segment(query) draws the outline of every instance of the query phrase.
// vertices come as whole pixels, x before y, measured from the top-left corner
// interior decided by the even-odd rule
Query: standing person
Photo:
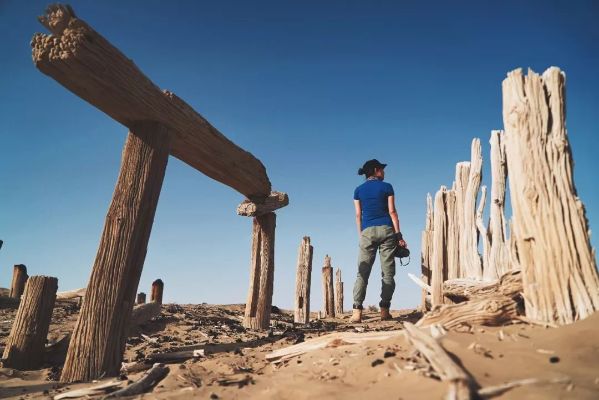
[[[382,276],[381,300],[379,304],[381,313],[381,320],[388,320],[392,318],[389,311],[392,297],[395,287],[395,253],[397,245],[406,246],[400,231],[399,221],[394,200],[394,191],[392,185],[383,181],[385,174],[384,169],[387,164],[383,164],[375,159],[367,161],[358,171],[358,175],[366,175],[366,181],[356,188],[354,192],[354,199],[356,222],[359,238],[358,272],[353,291],[353,312],[350,322],[361,322],[363,306],[368,280],[375,260],[377,249],[380,253]]]

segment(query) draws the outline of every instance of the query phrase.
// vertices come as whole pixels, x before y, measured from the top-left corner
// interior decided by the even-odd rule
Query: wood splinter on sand
[[[333,269],[331,265],[331,258],[326,254],[324,261],[324,265],[322,269],[322,286],[323,290],[324,312],[324,317],[335,317],[335,301],[334,296],[333,273]]]
[[[25,265],[21,264],[18,264],[13,266],[13,275],[10,292],[10,297],[14,299],[20,299],[25,287],[28,278],[27,269]]]
[[[3,356],[3,366],[23,370],[28,370],[40,367],[43,360],[45,344],[49,328],[58,285],[58,278],[42,276],[32,276],[27,281],[20,304],[7,341]]]
[[[310,237],[304,236],[299,247],[297,264],[296,281],[294,321],[295,323],[306,324],[310,321],[310,300],[311,278],[313,255],[313,247],[310,243]]]

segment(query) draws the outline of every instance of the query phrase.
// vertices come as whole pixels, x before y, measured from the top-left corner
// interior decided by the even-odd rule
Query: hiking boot
[[[385,308],[381,307],[380,309],[381,315],[381,321],[385,321],[390,320],[392,319],[392,315],[390,313],[389,308]]]
[[[352,323],[358,323],[362,322],[362,310],[360,309],[353,309],[352,314],[352,315],[349,322]]]

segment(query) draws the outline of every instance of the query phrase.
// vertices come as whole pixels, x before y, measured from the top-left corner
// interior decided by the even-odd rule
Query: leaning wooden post
[[[460,263],[464,270],[463,277],[473,279],[482,279],[482,266],[477,244],[477,230],[475,222],[475,207],[482,176],[482,157],[480,140],[476,138],[472,140],[471,151],[471,156],[470,171],[468,183],[464,196],[463,220],[463,224],[460,236]]]
[[[305,236],[302,240],[299,247],[296,277],[295,305],[294,320],[295,323],[306,324],[309,322],[310,316],[310,297],[311,277],[313,254],[313,246],[310,245],[310,237]]]
[[[457,249],[458,259],[458,263],[457,278],[465,277],[465,271],[463,263],[464,258],[461,254],[461,242],[464,240],[462,231],[464,226],[464,203],[470,172],[470,162],[463,161],[456,164],[455,181],[454,180],[455,186],[456,206],[455,208],[457,224],[459,226],[456,243],[453,245]]]
[[[504,135],[502,131],[494,130],[491,134],[490,144],[491,146],[491,170],[492,178],[489,227],[490,249],[488,261],[489,265],[483,272],[486,279],[497,279],[511,269],[507,239],[506,228],[506,221],[504,212],[505,204],[505,194],[507,174],[507,167],[505,153],[505,146]]]
[[[151,302],[155,302],[162,305],[163,299],[164,284],[161,279],[157,279],[152,283],[151,298]]]
[[[137,305],[145,304],[146,302],[146,294],[143,292],[141,292],[137,294],[136,302],[136,306]]]
[[[123,152],[121,167],[114,194],[106,219],[96,258],[79,317],[74,329],[61,377],[62,382],[87,381],[98,378],[103,375],[116,376],[119,372],[126,341],[127,328],[131,314],[140,277],[169,154],[169,139],[167,130],[161,125],[153,122],[137,123],[127,137]]]
[[[27,281],[24,292],[7,341],[3,356],[3,366],[23,370],[27,370],[39,368],[43,361],[44,348],[47,337],[58,286],[58,278],[42,276],[32,276]]]
[[[578,198],[573,179],[573,161],[565,124],[565,75],[559,68],[551,67],[540,76],[530,70],[525,77],[521,69],[511,71],[503,82],[503,116],[510,191],[514,223],[512,234],[515,238],[519,263],[522,269],[526,315],[532,319],[560,324],[567,324],[587,317],[599,309],[599,280],[595,255],[590,243],[590,232],[582,201]]]
[[[324,265],[322,269],[322,283],[323,291],[324,313],[324,317],[335,317],[334,287],[333,282],[333,269],[331,265],[331,259],[327,254],[324,261]]]
[[[431,193],[427,193],[427,210],[426,215],[425,228],[422,233],[421,238],[421,278],[427,285],[431,285],[431,264],[433,245],[433,207]],[[422,290],[421,309],[423,312],[427,310],[427,298],[428,292],[424,289]]]
[[[431,261],[431,283],[432,297],[431,301],[432,307],[443,304],[443,293],[444,271],[446,271],[447,264],[446,235],[447,216],[446,211],[446,195],[447,191],[445,186],[441,186],[440,190],[436,192],[434,203],[434,219],[433,242],[433,253]]]
[[[341,317],[344,313],[343,306],[344,299],[343,292],[343,284],[342,280],[341,271],[338,267],[335,274],[335,313],[337,317]]]
[[[22,264],[17,264],[19,265],[14,265],[13,270],[13,275],[10,292],[10,297],[16,299],[20,299],[25,287],[28,277],[27,270],[26,266]]]

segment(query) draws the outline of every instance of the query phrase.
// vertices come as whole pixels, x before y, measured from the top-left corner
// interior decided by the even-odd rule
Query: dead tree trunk
[[[465,276],[464,262],[464,258],[461,254],[461,244],[464,239],[462,231],[464,226],[464,206],[465,194],[467,189],[470,171],[470,162],[464,162],[466,161],[456,163],[455,185],[456,201],[456,217],[458,228],[456,244],[450,245],[457,249],[458,259],[458,264],[457,277],[460,278]]]
[[[489,231],[490,247],[488,261],[488,265],[483,272],[486,279],[495,279],[502,275],[512,268],[510,264],[507,242],[505,213],[504,215],[506,182],[507,176],[507,168],[505,154],[505,149],[504,136],[502,131],[492,131],[490,143],[491,145],[491,169],[492,179],[490,209]]]
[[[310,238],[306,236],[302,240],[299,247],[296,277],[295,308],[294,319],[294,323],[306,324],[309,322],[310,316],[310,299],[311,277],[313,254],[313,246],[310,245]]]
[[[477,241],[477,229],[475,223],[475,208],[482,175],[482,158],[480,140],[476,138],[472,140],[470,171],[467,189],[464,195],[463,223],[460,235],[460,263],[464,270],[463,277],[474,279],[482,279],[482,269],[480,256],[478,252]]]
[[[250,284],[244,319],[243,326],[250,329],[268,329],[270,322],[273,289],[274,269],[274,255],[276,216],[274,212],[270,212],[253,218],[252,248],[250,274]]]
[[[445,186],[441,186],[440,190],[435,194],[434,213],[433,248],[433,253],[431,262],[432,276],[431,280],[432,296],[432,306],[443,304],[443,292],[442,288],[447,264],[446,239],[447,216],[446,213],[446,195],[447,191]]]
[[[482,241],[483,245],[483,252],[481,257],[481,261],[483,272],[483,279],[488,280],[496,279],[498,277],[487,276],[485,272],[488,268],[488,263],[490,244],[487,229],[484,223],[483,218],[483,214],[484,208],[486,204],[486,198],[487,188],[483,185],[481,188],[481,195],[477,209],[476,214],[476,223],[478,234],[478,238]]]
[[[155,123],[140,123],[128,135],[123,153],[121,168],[112,201],[107,215],[104,229],[80,314],[74,330],[61,377],[62,382],[85,381],[96,379],[102,375],[118,375],[126,340],[126,334],[145,257],[148,242],[168,159],[168,133],[164,127]]]
[[[556,67],[551,67],[540,76],[532,71],[524,77],[521,68],[510,72],[503,82],[503,117],[512,209],[514,217],[514,230],[511,234],[515,236],[519,261],[523,275],[525,305],[527,317],[550,323],[567,324],[587,317],[599,308],[599,279],[594,252],[591,247],[589,236],[589,228],[582,202],[578,197],[573,180],[573,162],[565,125],[565,74]]]
[[[26,266],[22,264],[17,264],[19,265],[14,265],[12,282],[11,284],[10,297],[16,299],[20,299],[25,287],[28,277],[27,270]]]
[[[43,360],[44,349],[55,301],[58,284],[57,278],[41,276],[32,276],[28,280],[4,351],[3,358],[3,366],[23,370],[34,369],[40,367]]]
[[[334,287],[333,282],[333,269],[331,265],[331,259],[327,254],[325,257],[324,265],[322,269],[323,300],[324,302],[324,317],[335,317]]]
[[[340,268],[337,268],[335,275],[335,314],[339,317],[344,314],[343,305],[344,300],[343,293],[343,285]]]
[[[430,285],[431,281],[431,265],[433,242],[433,207],[430,192],[427,196],[427,208],[425,228],[421,236],[421,275],[422,279],[426,284]],[[427,311],[427,293],[424,289],[422,292],[421,307],[422,311]]]
[[[141,292],[137,294],[136,305],[145,304],[146,302],[146,294],[142,292]]]
[[[447,254],[447,275],[444,279],[454,279],[459,277],[459,244],[458,240],[460,227],[458,224],[457,215],[456,199],[455,182],[454,183],[454,190],[448,190],[446,194],[446,200],[447,236],[445,245]]]
[[[159,304],[163,304],[163,296],[164,284],[162,280],[160,279],[156,279],[152,284],[151,298],[151,302],[155,302]]]

